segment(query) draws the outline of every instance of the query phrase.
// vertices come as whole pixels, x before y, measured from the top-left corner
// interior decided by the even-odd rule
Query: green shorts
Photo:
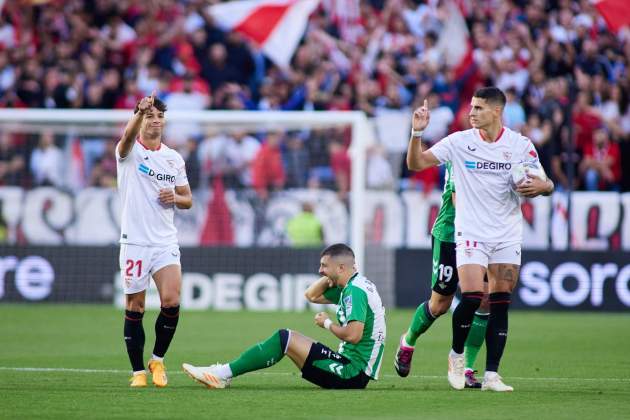
[[[349,359],[320,343],[317,342],[312,344],[309,354],[302,369],[302,377],[307,380],[323,388],[332,389],[362,389],[366,387],[370,379],[363,371],[352,365]]]

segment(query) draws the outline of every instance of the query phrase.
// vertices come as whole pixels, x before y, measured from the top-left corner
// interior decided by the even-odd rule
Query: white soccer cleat
[[[221,377],[216,373],[216,369],[219,365],[217,364],[204,367],[196,367],[185,362],[182,367],[186,374],[193,379],[211,389],[222,389],[230,386],[230,379],[225,379]]]
[[[507,392],[512,392],[514,387],[504,384],[501,377],[496,373],[492,372],[488,372],[484,377],[481,388],[483,392],[484,391]]]
[[[448,361],[448,380],[450,385],[456,390],[460,390],[464,389],[466,381],[465,372],[465,360],[463,354],[457,355],[449,354]]]

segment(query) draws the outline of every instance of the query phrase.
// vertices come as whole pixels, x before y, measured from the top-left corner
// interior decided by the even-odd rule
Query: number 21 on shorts
[[[142,260],[137,260],[127,259],[126,262],[125,275],[128,277],[133,277],[135,272],[135,277],[139,278],[141,277],[142,269]]]

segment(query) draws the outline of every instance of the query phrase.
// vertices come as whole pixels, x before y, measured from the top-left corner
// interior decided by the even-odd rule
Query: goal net
[[[372,126],[362,112],[282,112],[186,111],[168,110],[163,141],[184,157],[194,198],[193,210],[175,212],[185,281],[193,285],[182,293],[189,293],[189,306],[235,309],[298,309],[304,286],[316,276],[321,247],[338,242],[350,243],[361,267],[364,261],[366,236],[365,221],[367,147],[375,142]],[[118,273],[119,201],[116,186],[115,145],[132,113],[127,110],[12,110],[0,110],[0,139],[4,176],[0,192],[0,216],[5,276],[3,296],[31,300],[107,301],[120,296],[115,279]],[[205,260],[214,274],[209,283],[202,279]],[[321,227],[319,231],[307,222],[314,218]],[[312,277],[296,278],[308,272]]]

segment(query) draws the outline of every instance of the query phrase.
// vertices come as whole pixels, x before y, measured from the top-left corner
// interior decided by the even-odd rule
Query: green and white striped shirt
[[[379,374],[383,355],[386,334],[385,313],[384,307],[375,285],[364,276],[355,273],[343,289],[336,287],[328,289],[323,295],[332,302],[337,302],[337,318],[340,325],[345,326],[352,321],[358,321],[364,323],[364,329],[362,338],[357,344],[341,341],[338,352],[350,360],[352,364],[361,370],[368,376],[376,380]]]

